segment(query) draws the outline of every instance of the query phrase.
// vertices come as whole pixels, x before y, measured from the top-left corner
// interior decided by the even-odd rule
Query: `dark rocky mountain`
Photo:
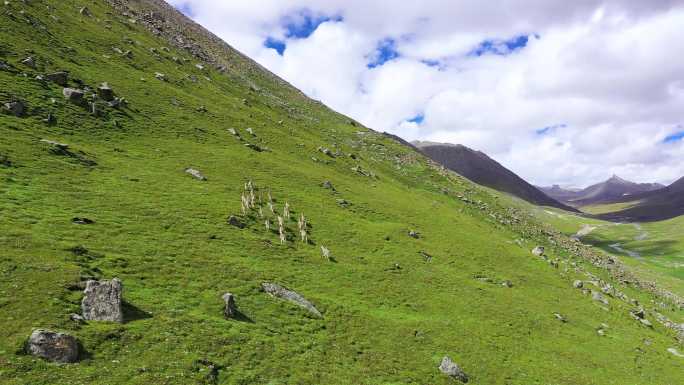
[[[598,204],[613,203],[623,201],[639,194],[664,188],[666,186],[656,183],[635,183],[613,175],[612,177],[603,182],[592,185],[582,190],[578,191],[550,188],[542,188],[542,190],[550,196],[573,206],[578,207],[594,204]]]
[[[655,183],[637,183],[629,181],[614,175],[606,181],[588,187],[579,192],[578,196],[571,201],[571,204],[581,206],[591,204],[616,202],[636,194],[661,189],[666,186]]]
[[[513,195],[536,205],[556,207],[564,210],[573,211],[577,210],[550,197],[509,170],[482,152],[474,150],[462,145],[415,141],[413,144],[428,157],[476,183]]]
[[[576,198],[581,190],[581,189],[564,188],[557,185],[543,187],[542,186],[536,187],[550,197],[557,200],[561,202],[568,202]]]
[[[663,220],[673,218],[684,214],[684,177],[666,187],[656,190],[644,192],[627,197],[623,197],[619,202],[634,202],[634,206],[628,208],[620,211],[604,214],[599,216],[599,218],[617,221],[630,221],[645,222]]]

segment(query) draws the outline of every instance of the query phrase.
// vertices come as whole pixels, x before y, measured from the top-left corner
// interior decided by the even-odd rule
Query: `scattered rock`
[[[644,326],[651,328],[653,326],[651,322],[647,319],[644,318],[639,320]]]
[[[184,170],[186,171],[185,172],[189,174],[195,178],[202,181],[206,181],[207,179],[206,177],[201,174],[201,172],[193,168],[188,168]]]
[[[32,355],[39,357],[52,362],[67,363],[73,363],[78,361],[79,351],[78,341],[72,336],[62,333],[39,329],[33,331],[26,344],[26,351]]]
[[[122,289],[122,284],[119,279],[115,278],[111,280],[96,281],[94,280],[88,280],[84,292],[84,297],[81,304],[83,315],[86,320],[117,322],[123,322],[123,313],[121,303]]]
[[[246,130],[249,134],[255,137],[256,135],[254,131],[251,127],[248,127]]]
[[[61,143],[54,141],[45,139],[41,139],[40,142],[45,143],[51,146],[54,153],[61,154],[67,154],[70,152],[68,151],[69,145],[67,144]]]
[[[333,190],[331,191],[336,191],[334,187],[330,181],[328,179],[321,184],[323,188]]]
[[[36,69],[36,63],[34,58],[30,56],[21,61],[22,64],[28,67]]]
[[[440,372],[448,376],[458,380],[464,383],[467,383],[469,379],[468,375],[449,357],[445,356],[442,360],[439,366]]]
[[[344,199],[336,199],[336,203],[340,206],[346,208],[350,206],[351,204],[351,203]]]
[[[258,152],[261,152],[265,150],[256,144],[246,143],[245,145],[246,147]]]
[[[281,286],[277,284],[265,282],[261,285],[264,291],[272,296],[279,298],[284,299],[297,305],[308,310],[312,314],[317,317],[322,317],[322,314],[318,311],[314,305],[299,294]]]
[[[221,297],[224,301],[225,305],[224,310],[224,316],[227,318],[234,318],[237,314],[238,312],[235,303],[234,295],[230,293],[226,293]]]
[[[330,157],[334,158],[335,156],[332,152],[332,151],[327,148],[320,147],[319,146],[318,151]]]
[[[83,7],[79,9],[79,13],[83,16],[91,17],[91,13],[90,11],[87,7]]]
[[[600,292],[592,290],[591,292],[592,300],[602,303],[605,305],[609,305],[609,303],[608,299],[603,296]]]
[[[167,81],[167,79],[166,75],[162,73],[156,72],[155,74],[155,78],[161,81]]]
[[[573,287],[579,289],[583,287],[583,281],[579,280],[575,280],[573,283]]]
[[[12,114],[17,117],[21,117],[25,115],[26,109],[24,102],[20,101],[12,101],[10,102],[4,103],[3,107],[7,112]]]
[[[56,72],[45,75],[45,77],[47,80],[57,84],[63,87],[66,87],[68,83],[68,73],[63,71],[59,71],[61,72]]]
[[[420,237],[419,233],[413,230],[410,230],[408,233],[409,236],[416,239],[420,238]]]
[[[230,215],[227,220],[227,223],[230,225],[240,228],[244,228],[246,226],[245,225],[240,219],[233,215]]]
[[[86,323],[86,322],[85,318],[81,315],[79,314],[73,313],[69,316],[71,320],[77,323],[82,324]]]
[[[532,254],[540,257],[544,255],[545,249],[543,246],[537,246],[532,250]]]
[[[560,321],[564,323],[568,322],[567,321],[567,319],[565,317],[558,313],[553,313],[554,316]]]
[[[512,288],[513,287],[513,283],[509,280],[506,280],[502,282],[502,286],[509,288]]]
[[[79,89],[68,88],[64,88],[63,90],[63,94],[65,98],[74,103],[78,103],[82,102],[84,95],[84,91]]]
[[[229,128],[228,131],[230,134],[238,138],[240,138],[240,134],[233,128]]]
[[[77,224],[87,225],[96,223],[92,220],[87,218],[75,217],[72,219],[72,223]]]
[[[114,93],[110,86],[109,86],[107,82],[103,82],[97,89],[97,95],[102,99],[107,102],[110,102],[114,100]]]
[[[673,348],[668,348],[667,351],[674,355],[678,357],[684,358],[684,354],[679,352],[677,349]]]

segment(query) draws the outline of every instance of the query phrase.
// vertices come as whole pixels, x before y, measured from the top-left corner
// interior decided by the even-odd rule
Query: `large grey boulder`
[[[78,361],[79,351],[78,343],[75,338],[69,335],[51,331],[39,329],[33,331],[26,344],[26,351],[30,354],[47,360],[52,362],[65,363],[72,363]]]
[[[322,315],[316,308],[312,303],[296,292],[288,289],[277,284],[266,282],[261,285],[264,291],[274,297],[284,299],[297,305],[308,310],[312,314],[317,317],[322,317]]]
[[[87,320],[115,322],[123,323],[122,299],[121,301],[123,288],[120,280],[116,278],[115,279],[99,281],[91,280],[87,281],[82,302],[82,307],[83,317]]]
[[[448,376],[458,380],[464,383],[467,383],[469,379],[468,375],[449,357],[445,356],[442,360],[439,366],[439,371]]]

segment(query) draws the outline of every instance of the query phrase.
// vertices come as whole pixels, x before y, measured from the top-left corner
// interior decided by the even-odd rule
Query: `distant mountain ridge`
[[[476,183],[513,195],[536,205],[555,207],[565,210],[577,212],[578,210],[560,202],[541,191],[482,152],[474,150],[459,144],[450,144],[420,141],[413,141],[412,144],[428,157]]]
[[[558,186],[546,187],[539,187],[539,189],[551,197],[562,202],[578,207],[594,204],[611,203],[618,202],[625,199],[639,194],[657,190],[664,188],[664,185],[656,183],[637,183],[626,180],[614,174],[612,177],[605,181],[590,186],[584,189],[577,191],[569,189],[563,189]]]
[[[603,214],[599,218],[616,221],[631,221],[644,222],[664,220],[676,217],[684,214],[684,176],[678,180],[666,187],[655,190],[644,192],[627,197],[623,197],[619,202],[635,202],[634,206],[628,208],[620,211]]]

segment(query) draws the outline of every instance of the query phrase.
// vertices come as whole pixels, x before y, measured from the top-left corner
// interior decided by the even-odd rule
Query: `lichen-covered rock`
[[[87,281],[82,302],[82,309],[83,315],[86,320],[118,322],[123,322],[123,313],[121,304],[122,292],[123,288],[120,280],[116,278],[109,281],[106,280],[100,281],[91,280]]]
[[[283,287],[277,284],[265,282],[261,284],[264,291],[272,296],[279,298],[284,299],[293,303],[307,310],[312,314],[317,317],[322,317],[322,315],[311,302],[306,299],[299,294],[293,291]]]
[[[579,280],[575,280],[573,283],[573,287],[576,288],[581,289],[583,286],[583,281]]]
[[[27,342],[26,347],[27,353],[44,359],[52,362],[65,363],[72,363],[78,361],[79,352],[78,341],[72,336],[62,333],[39,329],[33,331]]]
[[[458,380],[464,383],[468,383],[469,379],[468,375],[448,356],[444,356],[439,366],[439,371],[448,376]]]

